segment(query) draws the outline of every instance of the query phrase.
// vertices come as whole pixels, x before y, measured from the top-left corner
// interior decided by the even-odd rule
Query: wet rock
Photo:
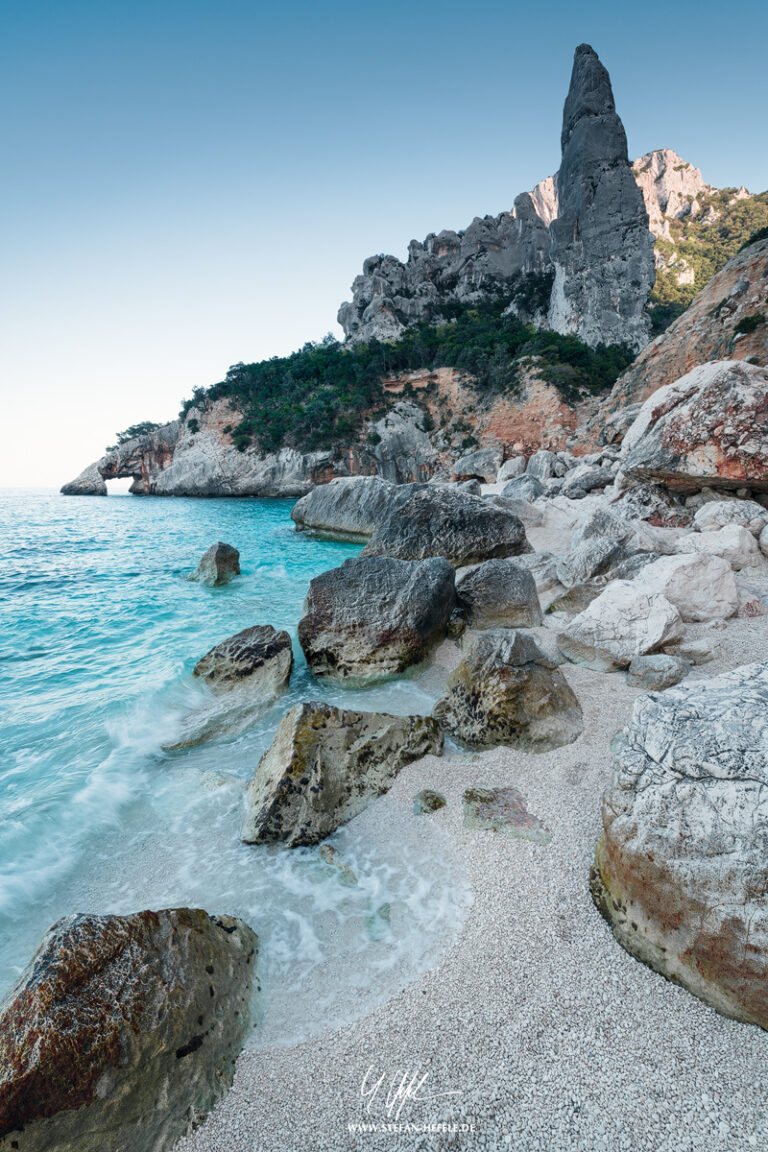
[[[240,575],[239,551],[230,545],[218,541],[204,553],[192,578],[193,579],[209,586],[219,586],[227,583],[236,575]]]
[[[661,594],[647,595],[631,581],[616,580],[609,585],[585,610],[573,619],[557,637],[560,650],[567,659],[599,671],[609,671],[628,666],[636,657],[653,652],[683,636],[683,624],[677,609]]]
[[[291,639],[287,631],[277,631],[269,624],[247,628],[210,649],[193,668],[193,675],[203,679],[215,691],[226,691],[238,687],[247,687],[249,693],[257,693],[261,698],[269,699],[274,697],[287,686],[293,663]]]
[[[303,703],[292,708],[282,720],[271,746],[262,757],[246,792],[246,809],[241,836],[246,843],[284,842],[289,847],[316,844],[363,810],[371,800],[386,792],[403,766],[427,754],[440,755],[443,737],[434,719],[421,716],[400,717],[368,712],[343,711],[330,705]]]
[[[678,683],[688,674],[691,666],[689,662],[680,658],[662,654],[636,657],[629,666],[627,674],[627,681],[630,686],[643,688],[648,691],[661,691]]]
[[[170,1148],[197,1124],[230,1087],[237,1056],[249,1026],[249,1001],[255,979],[257,938],[248,926],[235,918],[182,908],[124,916],[75,915],[60,921],[49,930],[25,972],[2,1006],[0,1017],[0,1146],[22,1152],[143,1152]]]
[[[499,559],[484,562],[459,579],[457,583],[457,594],[464,609],[469,626],[478,629],[497,627],[526,627],[537,626],[542,623],[542,615],[537,593],[535,580],[529,571],[510,560]]]
[[[493,558],[512,556],[530,550],[522,522],[490,501],[461,492],[451,487],[416,487],[374,533],[363,551],[363,557],[388,556],[406,560],[421,560],[431,557],[445,557],[455,568]]]
[[[643,696],[636,702],[631,723],[614,744],[614,778],[603,799],[603,835],[598,845],[592,880],[593,897],[619,942],[633,955],[726,1015],[768,1029],[768,903],[767,899],[765,795],[768,784],[768,664],[751,664],[714,678],[675,687],[657,695]]]
[[[340,567],[321,574],[311,581],[298,629],[299,639],[311,670],[318,676],[369,679],[396,674],[423,660],[435,644],[443,638],[456,604],[453,569],[447,560],[437,557],[419,562],[410,562],[388,557],[363,556],[346,561]]]
[[[533,752],[542,752],[575,741],[583,730],[583,718],[578,700],[554,661],[545,656],[528,633],[504,629],[495,629],[481,634],[473,641],[469,653],[448,677],[444,692],[432,711],[443,728],[468,747],[490,747],[503,744]]]
[[[446,803],[445,797],[439,793],[429,789],[424,789],[415,795],[413,805],[413,811],[415,815],[421,815],[431,813],[445,807]]]
[[[525,799],[519,791],[512,787],[492,788],[494,789],[476,788],[466,790],[463,797],[464,813],[464,826],[471,829],[497,832],[543,845],[551,841],[551,833],[538,818],[527,810]]]

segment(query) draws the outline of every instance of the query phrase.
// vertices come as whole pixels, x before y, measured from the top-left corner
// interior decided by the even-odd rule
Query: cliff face
[[[622,408],[642,401],[662,386],[679,378],[696,366],[714,360],[755,360],[761,365],[768,363],[768,240],[762,240],[748,246],[731,259],[698,295],[690,306],[669,329],[651,343],[617,381],[600,411],[603,419]]]
[[[653,281],[653,244],[643,200],[629,166],[625,132],[616,112],[609,77],[593,50],[583,44],[576,51],[570,89],[565,103],[560,171],[516,198],[513,209],[496,217],[476,218],[465,231],[430,234],[422,244],[412,240],[406,264],[391,256],[370,257],[352,286],[353,299],[340,307],[338,319],[348,339],[394,339],[411,323],[429,319],[441,305],[453,300],[473,301],[498,293],[510,299],[510,309],[526,320],[579,336],[588,343],[626,343],[639,350],[647,341],[650,328],[645,308]]]

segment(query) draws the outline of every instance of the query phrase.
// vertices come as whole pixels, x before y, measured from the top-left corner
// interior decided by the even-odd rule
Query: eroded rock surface
[[[436,557],[417,563],[386,557],[362,557],[348,560],[340,567],[321,574],[311,581],[298,629],[299,639],[311,670],[318,676],[369,679],[395,674],[424,659],[434,644],[443,638],[456,602],[453,567],[446,560]]]
[[[449,675],[444,692],[432,713],[450,734],[469,747],[490,747],[502,744],[534,752],[542,752],[575,741],[583,730],[582,712],[576,697],[556,663],[542,652],[528,633],[505,629],[494,629],[475,637],[467,656]]]
[[[209,586],[219,586],[227,583],[236,575],[240,575],[239,551],[231,545],[219,541],[208,549],[203,555],[192,578],[193,579]]]
[[[0,1148],[35,1152],[170,1152],[178,1138],[196,1126],[231,1084],[235,1061],[249,1026],[249,1003],[256,972],[257,937],[243,921],[191,909],[175,909],[124,916],[76,915],[60,921],[49,930],[24,974],[3,1004],[0,1016]]]
[[[256,692],[265,699],[274,697],[286,686],[290,676],[293,660],[290,636],[286,631],[278,631],[268,625],[259,625],[244,630],[213,647],[194,667],[193,675],[202,678],[213,690],[228,690],[234,687],[247,687],[250,692]]]
[[[729,1016],[768,1028],[768,814],[765,797],[768,784],[768,664],[751,664],[709,680],[688,683],[636,701],[631,723],[615,744],[614,779],[602,802],[604,831],[597,850],[592,882],[594,899],[622,945],[633,955]]]
[[[272,745],[261,759],[255,775],[247,789],[242,838],[247,843],[284,842],[290,847],[318,843],[365,808],[372,799],[385,793],[403,766],[427,754],[441,754],[443,739],[437,723],[429,717],[415,716],[398,717],[379,713],[344,711],[328,705],[304,703],[293,707],[282,720]]]

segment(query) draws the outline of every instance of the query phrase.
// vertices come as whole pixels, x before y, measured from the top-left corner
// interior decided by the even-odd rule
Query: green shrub
[[[755,331],[757,328],[766,323],[766,315],[762,312],[743,317],[735,326],[734,331],[735,334],[749,334]]]

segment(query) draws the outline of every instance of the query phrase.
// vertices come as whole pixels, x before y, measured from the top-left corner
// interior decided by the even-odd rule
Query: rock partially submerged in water
[[[356,541],[368,539],[380,524],[384,522],[413,486],[396,484],[377,476],[338,478],[316,487],[296,503],[290,514],[298,529],[309,529],[339,538]]]
[[[615,744],[614,779],[603,800],[604,833],[598,845],[592,880],[593,897],[619,942],[633,955],[727,1015],[768,1029],[768,827],[765,796],[768,785],[768,663],[747,665],[720,676],[671,688],[662,693],[639,698],[630,724]]]
[[[512,556],[531,551],[522,521],[492,502],[448,486],[413,486],[374,533],[363,551],[363,556],[390,556],[405,560],[421,560],[432,557],[443,557],[456,567],[477,563],[494,558]]]
[[[287,686],[293,662],[291,639],[287,631],[278,631],[268,625],[257,625],[244,630],[213,647],[195,666],[193,675],[203,679],[212,689],[219,691],[246,686],[250,695],[256,693],[261,699],[271,699]]]
[[[446,806],[446,799],[442,794],[430,789],[423,789],[414,797],[413,804],[413,811],[415,815],[420,815],[432,813]]]
[[[50,929],[18,983],[4,1003],[0,1017],[0,1148],[31,1152],[170,1152],[177,1140],[197,1125],[231,1085],[235,1061],[249,1026],[249,1003],[256,973],[257,937],[245,923],[232,917],[214,917],[199,909],[175,909],[124,916],[76,915],[60,921]]]
[[[192,578],[193,579],[209,586],[217,586],[225,584],[234,576],[240,574],[239,551],[232,546],[220,541],[213,545],[204,553]]]
[[[469,747],[490,747],[501,744],[533,752],[541,752],[573,742],[583,731],[583,718],[578,700],[554,661],[543,653],[528,633],[504,629],[495,629],[478,635],[468,655],[448,677],[444,694],[436,703],[433,714],[450,734]]]
[[[505,627],[528,627],[542,625],[542,615],[534,578],[530,571],[516,564],[512,560],[497,559],[484,562],[460,578],[457,584],[457,593],[460,601],[464,607],[469,625],[474,628]]]
[[[443,638],[455,604],[454,569],[445,559],[435,558],[413,563],[393,558],[363,556],[345,561],[340,567],[323,573],[311,581],[298,629],[299,639],[311,670],[318,676],[370,679],[399,673],[424,659],[434,644]]]
[[[284,842],[290,847],[316,844],[363,810],[372,799],[387,792],[398,773],[406,764],[427,754],[440,755],[444,739],[435,720],[422,716],[393,716],[379,713],[346,711],[324,704],[303,703],[295,706],[284,716],[273,742],[260,761],[255,775],[247,787],[242,839],[248,843]]]

